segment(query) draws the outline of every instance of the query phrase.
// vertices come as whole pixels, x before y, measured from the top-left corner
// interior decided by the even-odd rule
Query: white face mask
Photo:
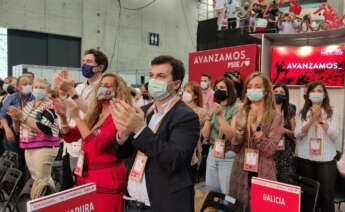
[[[151,97],[152,97],[156,100],[160,100],[168,97],[170,94],[168,91],[168,84],[169,83],[154,79],[150,79],[149,81],[148,90]]]
[[[182,99],[185,103],[187,103],[191,102],[193,97],[191,96],[193,95],[188,92],[186,90],[183,94]]]
[[[202,89],[207,89],[208,87],[208,83],[206,82],[201,82],[200,85]]]

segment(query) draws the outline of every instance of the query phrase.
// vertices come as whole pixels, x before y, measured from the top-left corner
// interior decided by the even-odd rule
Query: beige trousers
[[[35,180],[39,179],[50,183],[55,189],[55,186],[51,177],[51,175],[53,163],[58,153],[59,149],[59,147],[53,147],[51,148],[43,147],[41,148],[29,149],[25,149],[25,160],[29,170],[32,178]]]

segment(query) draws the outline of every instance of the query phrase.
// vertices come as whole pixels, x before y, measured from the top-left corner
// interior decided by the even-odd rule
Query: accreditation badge
[[[136,155],[135,160],[132,167],[131,171],[129,175],[129,178],[134,181],[138,183],[140,183],[142,177],[144,172],[148,157],[143,153],[140,151],[138,151]]]
[[[258,172],[259,156],[259,150],[255,149],[247,148],[245,150],[244,161],[244,165],[243,169],[246,171],[254,172]]]
[[[222,159],[224,159],[225,149],[225,140],[221,139],[215,139],[214,144],[213,153],[214,157]]]

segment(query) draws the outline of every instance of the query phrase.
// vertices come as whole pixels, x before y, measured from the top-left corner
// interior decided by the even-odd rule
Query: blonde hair
[[[34,80],[33,84],[37,82],[40,83],[45,84],[49,90],[51,87],[51,85],[47,79],[43,78],[38,78]]]
[[[100,114],[102,110],[102,103],[100,103],[97,99],[97,92],[99,88],[101,85],[101,81],[106,77],[111,77],[114,79],[115,83],[115,96],[116,98],[124,101],[128,104],[132,106],[132,99],[130,94],[130,90],[127,85],[125,81],[119,76],[116,74],[112,73],[108,73],[103,75],[100,81],[95,87],[92,92],[94,93],[94,96],[91,103],[87,113],[86,112],[85,120],[88,127],[90,129],[93,127],[99,117]]]
[[[10,77],[6,77],[4,80],[4,82],[7,82],[7,84],[11,84],[12,82],[16,82],[17,78],[12,76],[8,76]]]
[[[248,83],[254,78],[256,77],[260,77],[263,81],[264,88],[263,92],[267,94],[265,95],[264,96],[264,110],[262,118],[262,124],[269,124],[272,120],[272,116],[273,112],[275,109],[275,101],[274,97],[271,83],[269,79],[263,74],[258,72],[255,72],[248,76],[246,80],[244,90],[244,92],[246,95]],[[245,97],[243,107],[244,109],[247,113],[248,114],[250,110],[250,106],[251,102],[245,94]]]

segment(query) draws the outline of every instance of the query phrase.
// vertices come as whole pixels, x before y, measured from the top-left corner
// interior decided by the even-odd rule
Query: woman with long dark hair
[[[289,93],[288,89],[285,84],[280,83],[273,87],[273,92],[275,96],[275,100],[276,104],[275,107],[276,111],[282,115],[284,123],[284,127],[282,136],[278,144],[276,154],[275,152],[274,158],[276,163],[277,175],[277,180],[281,182],[292,184],[294,183],[295,172],[294,161],[295,143],[294,132],[296,124],[295,115],[295,111],[291,107],[289,103]]]
[[[295,135],[297,139],[297,149],[296,153],[297,159],[297,174],[306,177],[311,178],[320,182],[319,205],[323,212],[330,211],[334,212],[334,205],[333,201],[334,197],[334,191],[336,175],[336,164],[334,159],[336,155],[336,139],[340,134],[341,126],[340,115],[336,109],[330,106],[328,93],[323,83],[319,81],[315,81],[309,84],[304,105],[296,121]],[[313,207],[313,202],[306,202],[301,211],[312,211]]]
[[[206,185],[213,191],[224,193],[229,193],[230,174],[235,156],[235,154],[231,149],[231,144],[230,142],[233,134],[230,128],[230,124],[233,117],[237,114],[238,106],[236,103],[236,92],[233,84],[228,78],[221,78],[216,81],[215,85],[214,102],[215,102],[210,111],[207,110],[206,121],[201,131],[202,135],[211,145],[207,159],[206,170]]]

